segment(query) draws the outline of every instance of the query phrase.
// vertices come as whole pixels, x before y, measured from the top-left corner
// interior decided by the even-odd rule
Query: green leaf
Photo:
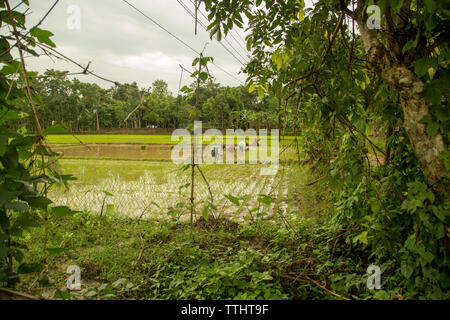
[[[417,251],[420,255],[427,263],[431,263],[434,259],[435,257],[432,253],[428,252],[425,248],[425,246],[421,245],[422,246],[418,246]]]
[[[199,75],[200,80],[202,81],[206,81],[208,78],[208,73],[204,72],[201,72]]]
[[[8,140],[9,140],[7,136],[1,135],[0,136],[0,157],[4,156],[4,155],[6,152],[8,144]]]
[[[24,202],[19,201],[16,201],[8,203],[5,205],[6,209],[7,209],[15,211],[29,211],[29,206]]]
[[[20,274],[27,274],[31,273],[40,272],[43,268],[44,267],[40,264],[36,263],[22,263],[19,267],[17,272]]]
[[[41,28],[36,27],[30,30],[30,35],[37,38],[39,41],[40,42],[48,45],[52,47],[56,47],[56,45],[50,39],[51,36],[53,36],[53,33],[49,31],[40,29]]]
[[[434,0],[424,0],[424,4],[427,10],[430,14],[434,14],[436,10],[436,1]]]
[[[209,208],[206,204],[204,207],[203,205],[202,212],[202,217],[207,221],[208,221],[209,215]]]
[[[109,286],[106,284],[102,284],[98,289],[98,291],[103,291]]]
[[[405,53],[413,48],[416,48],[418,43],[417,40],[411,40],[407,42],[404,46],[402,50],[402,54],[406,54]]]
[[[264,91],[262,87],[258,87],[258,96],[260,100],[263,100],[264,96]]]
[[[56,206],[58,207],[53,207],[50,209],[50,213],[58,217],[64,217],[73,214],[73,212],[66,206]]]
[[[368,231],[363,231],[363,232],[353,238],[353,243],[357,243],[359,242],[365,245],[369,244],[368,243]]]
[[[33,213],[29,212],[22,212],[15,221],[13,225],[13,229],[27,230],[27,229],[31,228],[35,228],[40,226],[39,219],[39,217]]]
[[[405,0],[391,0],[390,3],[392,9],[396,12],[398,12],[402,6],[404,1]]]
[[[30,207],[35,208],[43,209],[45,210],[48,206],[48,205],[52,203],[53,202],[49,199],[44,197],[27,197],[23,200],[27,201],[30,206]]]
[[[112,284],[113,289],[114,288],[118,288],[120,286],[124,285],[127,281],[128,280],[124,278],[120,278],[122,279],[119,279]]]
[[[16,261],[20,263],[23,259],[24,257],[24,253],[23,255],[22,251],[16,249],[13,254],[13,256]]]
[[[438,159],[444,162],[444,164],[447,170],[450,170],[450,152],[449,150],[445,150],[447,151],[443,151],[439,156]]]
[[[239,205],[239,199],[235,197],[230,194],[226,194],[225,197],[226,198],[231,202],[236,205]]]
[[[427,133],[429,136],[433,136],[436,135],[439,129],[439,124],[429,115],[425,115],[420,121],[420,123],[425,123],[426,125],[426,129]]]
[[[418,60],[413,63],[414,69],[415,72],[418,77],[422,77],[428,74],[428,69],[431,68],[437,69],[437,63],[436,59],[424,58]]]
[[[0,190],[0,206],[2,206],[14,199],[17,198],[18,195],[20,195],[20,192],[5,192],[4,190]]]
[[[17,61],[12,61],[11,63],[4,65],[2,69],[1,68],[1,73],[8,75],[17,73],[21,71],[21,63]]]
[[[0,11],[0,25],[4,24],[2,23],[6,23],[12,25],[13,25],[13,21],[15,25],[20,27],[24,27],[25,21],[25,15],[19,12],[15,11],[11,11],[11,13],[7,10],[2,10],[4,11]],[[12,18],[11,20],[11,16],[12,14]]]
[[[271,196],[267,195],[260,194],[258,197],[257,201],[266,205],[271,205],[274,199]]]
[[[14,60],[9,51],[10,50],[10,46],[8,41],[4,38],[0,39],[0,52],[5,54],[0,56],[0,62],[6,62]]]
[[[7,257],[7,256],[9,252],[9,248],[7,247],[0,247],[0,260],[2,260]]]
[[[0,270],[0,283],[5,282],[9,279],[8,278],[7,274],[3,271]]]
[[[152,201],[151,200],[151,204],[152,204],[158,208],[161,209],[161,208],[156,202]]]

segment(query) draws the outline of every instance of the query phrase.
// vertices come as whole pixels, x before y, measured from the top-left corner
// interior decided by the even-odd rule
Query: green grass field
[[[172,141],[170,135],[138,135],[106,134],[108,135],[100,134],[78,134],[74,135],[66,134],[61,135],[49,135],[45,138],[47,142],[53,144],[76,144],[81,142],[86,143],[115,143],[158,144],[177,144],[177,141]],[[283,137],[281,144],[283,145],[284,143],[288,144],[294,142],[294,136],[286,136],[283,143]]]

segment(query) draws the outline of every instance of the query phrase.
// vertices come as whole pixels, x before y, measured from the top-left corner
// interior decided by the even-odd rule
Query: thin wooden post
[[[194,126],[194,138],[192,146],[191,158],[191,195],[190,199],[191,203],[191,215],[190,219],[191,227],[193,224],[193,217],[195,213],[194,202],[194,198],[195,176],[195,153],[196,143],[195,128],[195,124]],[[199,68],[199,73],[197,77],[196,101],[195,106],[195,115],[198,110],[199,106],[199,98],[200,76],[202,64],[201,58],[202,60],[202,53],[200,53]],[[195,118],[194,121],[195,123]]]
[[[95,131],[99,132],[100,130],[99,124],[98,109],[97,109],[95,113],[96,113],[96,118],[97,130]]]

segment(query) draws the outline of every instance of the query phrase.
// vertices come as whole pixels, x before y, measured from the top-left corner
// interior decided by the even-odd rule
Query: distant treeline
[[[250,93],[245,86],[231,87],[223,87],[215,83],[209,83],[200,87],[199,106],[195,108],[195,97],[179,95],[175,96],[168,90],[168,84],[162,80],[155,81],[150,88],[139,88],[136,83],[114,86],[108,89],[104,89],[95,84],[81,82],[77,79],[68,79],[68,72],[48,70],[43,74],[37,75],[32,84],[32,89],[37,98],[37,109],[42,128],[46,128],[56,124],[62,124],[71,132],[89,132],[104,131],[109,128],[182,128],[187,126],[194,120],[202,120],[207,126],[220,129],[227,128],[258,129],[279,127],[281,119],[278,112],[280,107],[277,100],[271,97],[265,97],[261,100],[256,92]],[[25,117],[20,124],[31,130],[33,126],[31,117]],[[30,107],[23,102],[17,101],[20,108],[26,115],[31,113]]]

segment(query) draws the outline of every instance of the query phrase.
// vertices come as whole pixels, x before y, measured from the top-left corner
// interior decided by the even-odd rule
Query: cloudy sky
[[[181,70],[179,64],[191,70],[191,64],[196,55],[182,44],[121,0],[60,0],[56,7],[40,27],[54,32],[53,40],[57,46],[57,50],[83,65],[92,62],[90,69],[101,76],[123,83],[136,81],[140,87],[148,87],[157,79],[165,80],[169,85],[169,90],[177,94]],[[241,71],[242,65],[215,40],[210,40],[207,32],[199,24],[197,36],[194,32],[194,20],[176,0],[127,0],[132,4],[198,51],[199,53],[207,43],[205,55],[215,57],[215,63],[244,83],[246,76]],[[28,69],[42,72],[49,68],[79,72],[80,68],[63,61],[54,61],[47,57],[27,58]],[[29,26],[36,24],[56,0],[33,0],[31,4],[31,13],[27,16]],[[246,56],[245,43],[241,38],[245,38],[243,31],[236,30],[240,35],[233,32],[234,38],[227,36],[229,43],[222,42],[239,60]],[[210,71],[222,85],[239,86],[239,81],[212,65]],[[111,84],[90,76],[77,76],[81,81],[94,82],[107,89]],[[80,8],[80,29],[72,28],[76,12],[72,8]],[[179,0],[192,10],[194,6],[191,0]],[[192,82],[184,71],[182,86]],[[206,19],[199,13],[199,17],[206,25]],[[12,5],[20,1],[11,1]],[[234,48],[230,47],[230,42]]]

